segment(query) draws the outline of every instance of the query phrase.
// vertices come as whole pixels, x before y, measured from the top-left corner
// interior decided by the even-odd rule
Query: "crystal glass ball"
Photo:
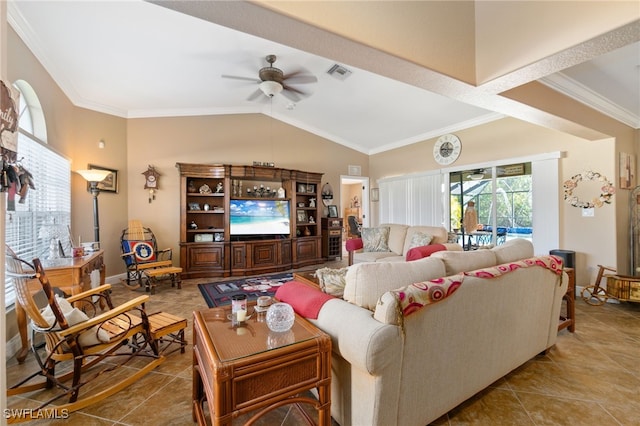
[[[267,310],[266,319],[267,325],[270,330],[276,332],[281,332],[288,331],[294,325],[295,316],[293,308],[287,303],[278,302],[271,305]]]

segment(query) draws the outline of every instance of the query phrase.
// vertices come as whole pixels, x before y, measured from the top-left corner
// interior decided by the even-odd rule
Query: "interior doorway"
[[[344,228],[348,230],[347,218],[351,215],[356,216],[359,224],[364,227],[369,227],[369,178],[357,176],[341,176],[339,215],[343,218]]]

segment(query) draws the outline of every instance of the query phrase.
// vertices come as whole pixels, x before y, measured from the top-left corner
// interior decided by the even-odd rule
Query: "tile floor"
[[[607,304],[596,308],[577,300],[577,333],[569,333],[566,329],[560,332],[557,343],[548,354],[536,357],[435,421],[435,425],[640,425],[640,303]],[[37,420],[29,424],[38,425],[192,425],[191,408],[191,344],[185,354],[175,353],[168,355],[166,362],[135,384],[104,401],[74,413],[66,420]],[[184,280],[182,290],[171,288],[169,284],[161,284],[146,307],[149,312],[164,311],[188,318],[187,340],[191,342],[191,319],[193,310],[206,309],[206,305],[195,284],[214,280]],[[282,408],[257,423],[261,425],[302,425],[302,418],[296,410]],[[7,380],[9,384],[26,374],[34,365],[33,356],[29,355],[26,364],[18,365],[14,358],[7,360]],[[118,284],[113,286],[113,299],[116,304],[144,292],[140,290],[131,291]],[[10,408],[30,406],[34,402],[11,396],[7,401]],[[344,261],[326,265],[332,267],[344,266]],[[127,373],[121,369],[118,374]]]

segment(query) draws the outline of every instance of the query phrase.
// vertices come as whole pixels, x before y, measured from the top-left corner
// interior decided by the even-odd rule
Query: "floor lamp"
[[[98,187],[98,183],[105,179],[111,172],[106,170],[90,169],[92,170],[77,170],[76,173],[80,174],[90,185],[90,192],[93,198],[94,231],[94,242],[100,242],[99,229],[99,221],[98,198],[100,191]]]

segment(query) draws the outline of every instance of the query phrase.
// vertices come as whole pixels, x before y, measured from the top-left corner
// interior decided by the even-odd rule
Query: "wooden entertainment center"
[[[320,219],[322,215],[320,188],[322,173],[317,173],[263,166],[223,165],[176,163],[180,176],[180,260],[183,271],[182,278],[224,277],[282,271],[323,262]],[[260,209],[267,215],[258,214]]]

